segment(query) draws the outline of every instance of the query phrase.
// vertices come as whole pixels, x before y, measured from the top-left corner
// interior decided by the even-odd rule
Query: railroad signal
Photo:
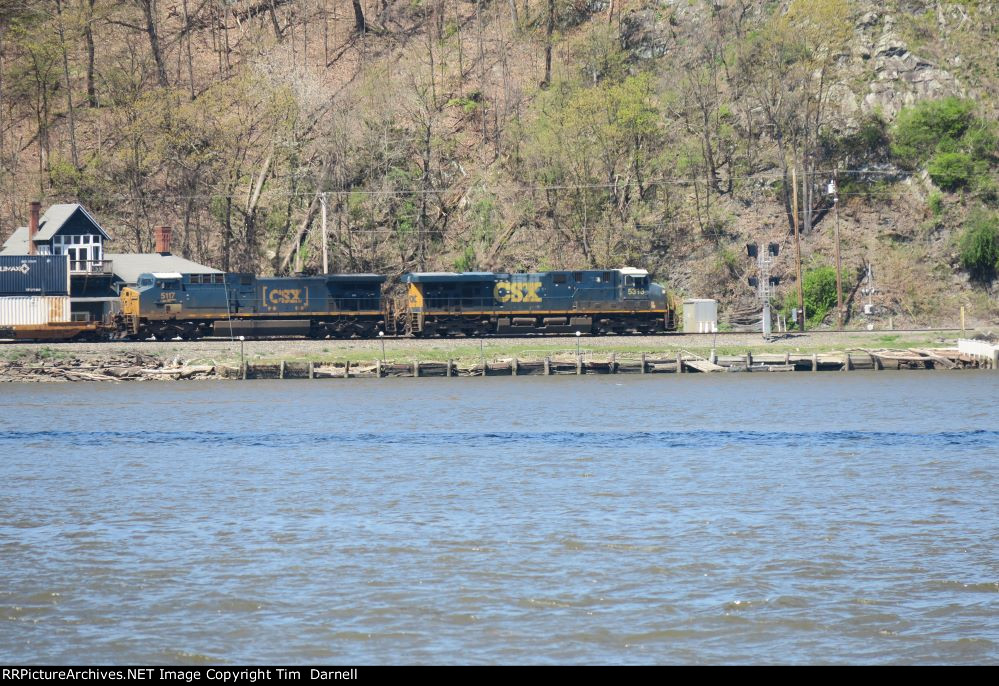
[[[835,177],[828,182],[827,193],[831,196],[835,212],[835,246],[837,301],[837,324],[839,329],[842,330],[844,322],[844,317],[841,273],[842,269],[841,264],[840,246],[838,196],[837,179]]]
[[[779,253],[779,243],[768,243],[765,248],[765,252],[761,252],[759,243],[746,244],[747,254],[751,259],[755,259],[757,264],[757,275],[749,276],[747,280],[749,286],[757,290],[757,294],[761,301],[762,306],[761,321],[761,331],[764,338],[769,338],[771,331],[771,320],[770,299],[773,294],[773,288],[779,284],[779,278],[770,275],[773,260]]]

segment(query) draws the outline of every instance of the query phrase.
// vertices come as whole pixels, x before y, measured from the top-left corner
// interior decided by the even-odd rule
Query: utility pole
[[[327,225],[327,198],[325,192],[320,195],[321,209],[322,243],[322,255],[323,273],[328,275],[328,248]]]
[[[801,264],[801,255],[798,220],[797,184],[796,177],[796,166],[792,166],[792,188],[793,210],[793,222],[795,242],[796,258],[796,271],[798,303],[797,322],[800,333],[805,331],[805,324],[802,275]]]
[[[840,241],[839,222],[838,199],[838,169],[834,173],[834,178],[829,185],[829,192],[833,195],[833,199],[835,215],[835,254],[836,268],[837,303],[838,325],[839,330],[843,330],[844,319],[841,274],[841,264]]]

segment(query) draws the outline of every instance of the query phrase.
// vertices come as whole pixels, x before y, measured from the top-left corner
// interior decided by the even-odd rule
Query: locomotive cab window
[[[557,285],[561,285],[566,283],[567,277],[565,273],[557,273],[553,275],[553,283]]]
[[[627,278],[627,286],[630,288],[635,288],[648,289],[648,277],[637,277],[631,276]]]
[[[139,279],[138,286],[146,287],[154,285],[154,279],[148,277]]]
[[[180,282],[177,280],[158,280],[156,284],[159,288],[164,289],[176,290],[180,288]]]
[[[576,283],[581,283],[583,280],[583,273],[581,272],[573,272],[573,278]]]

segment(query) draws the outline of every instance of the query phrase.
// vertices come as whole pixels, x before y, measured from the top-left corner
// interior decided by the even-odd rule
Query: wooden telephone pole
[[[805,324],[802,274],[801,263],[801,254],[799,233],[798,216],[797,184],[796,179],[796,166],[792,166],[792,188],[793,210],[793,222],[795,242],[797,289],[798,301],[797,322],[799,331],[804,332]]]
[[[837,304],[838,328],[842,331],[844,323],[843,298],[841,276],[841,265],[840,242],[838,201],[838,169],[834,173],[834,179],[831,185],[831,190],[833,194],[833,198],[835,214],[835,252],[836,270]]]

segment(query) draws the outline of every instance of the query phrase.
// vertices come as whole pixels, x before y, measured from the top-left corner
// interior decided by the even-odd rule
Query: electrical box
[[[686,299],[683,303],[683,320],[685,333],[711,333],[718,331],[717,300],[711,299]]]

